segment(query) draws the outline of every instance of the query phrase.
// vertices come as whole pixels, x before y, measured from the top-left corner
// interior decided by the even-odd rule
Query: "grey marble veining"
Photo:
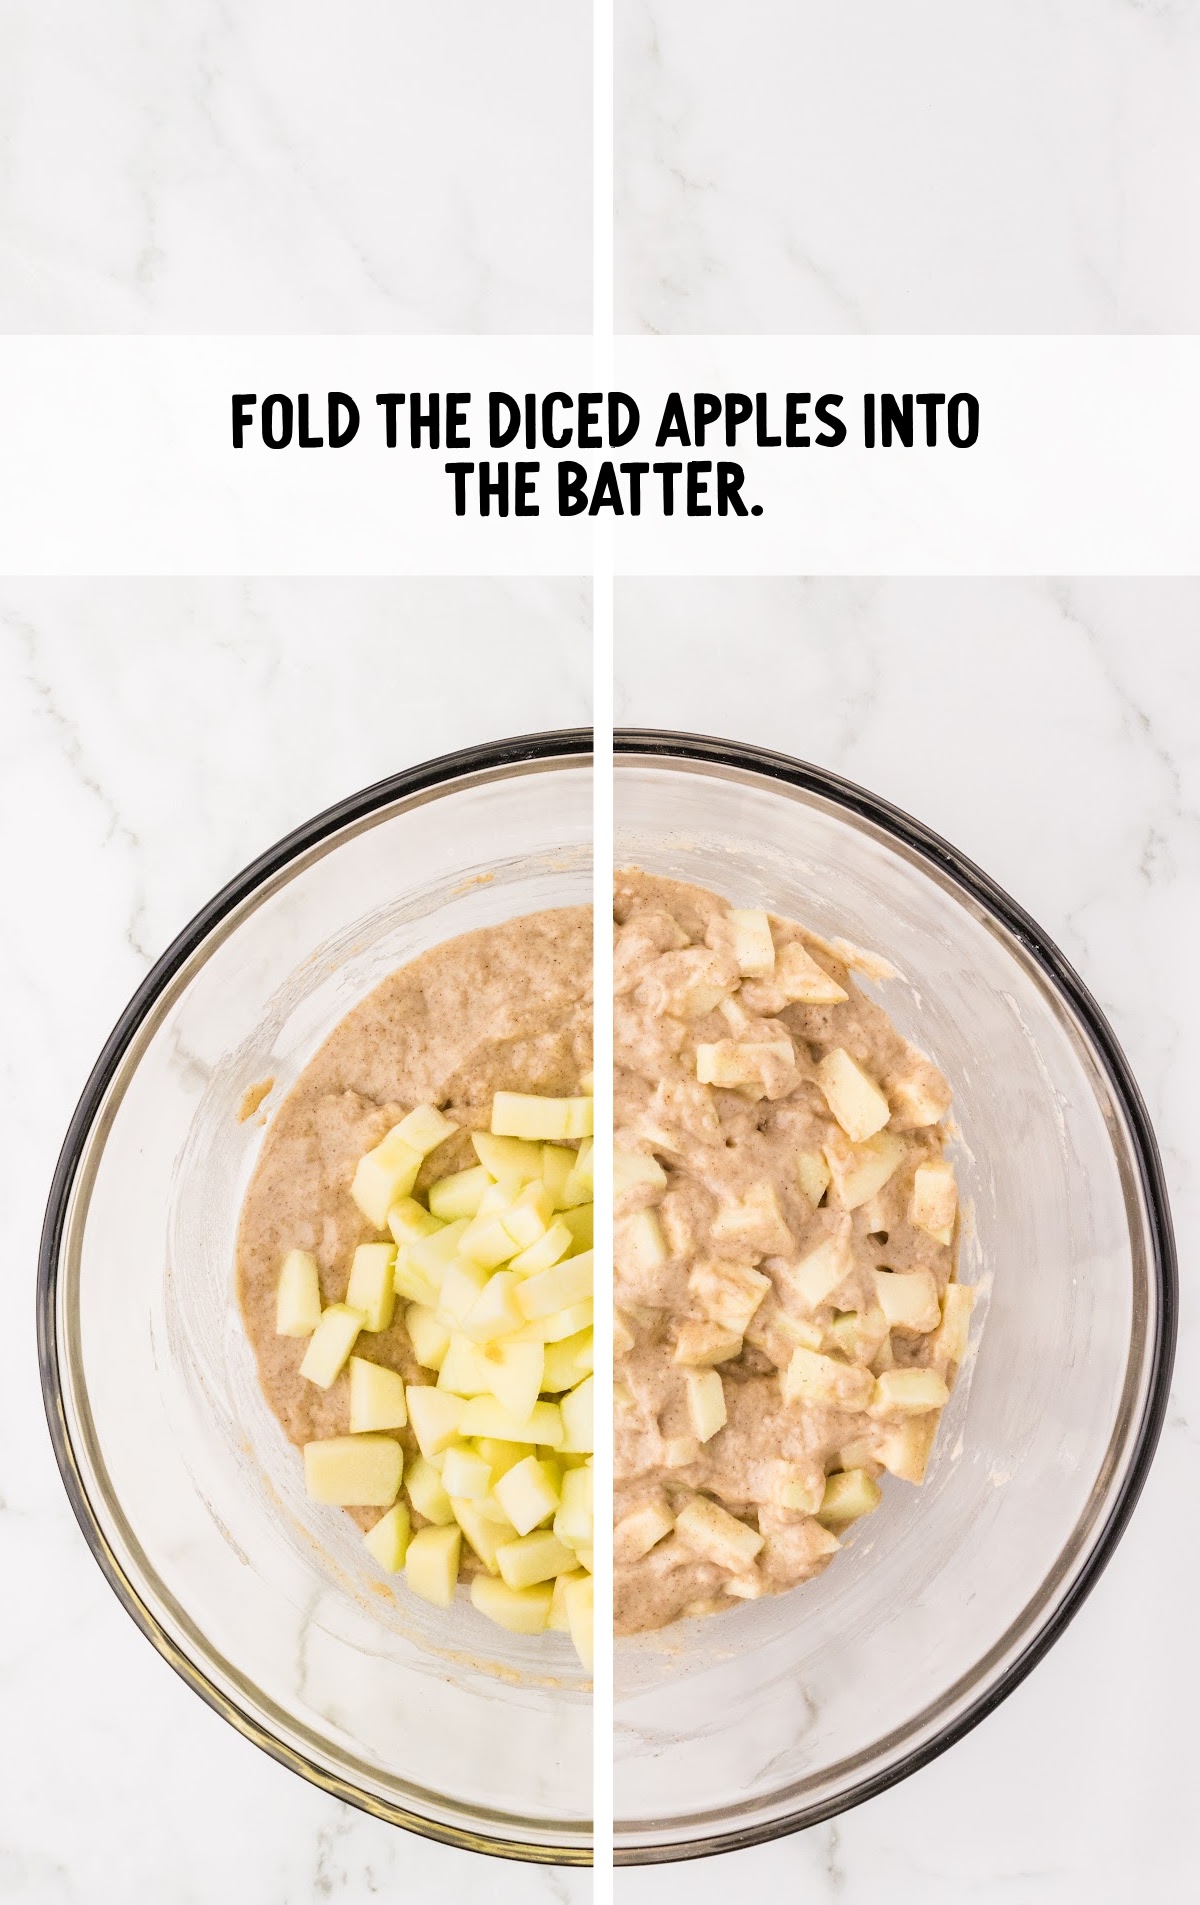
[[[1200,229],[1196,217],[1200,153],[1200,10],[1185,0],[873,0],[618,0],[616,220],[617,329],[636,332],[1163,332],[1200,329]]]
[[[150,0],[7,0],[0,25],[0,332],[580,332],[590,325],[590,12],[583,0],[441,0],[361,0],[334,8],[315,0],[175,0],[167,7]]]

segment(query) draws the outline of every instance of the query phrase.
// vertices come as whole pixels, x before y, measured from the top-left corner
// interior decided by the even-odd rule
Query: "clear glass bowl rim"
[[[838,775],[771,750],[712,737],[664,730],[621,728],[614,733],[614,760],[675,760],[722,768],[818,796],[874,827],[953,881],[1016,939],[1083,1025],[1125,1121],[1149,1219],[1151,1262],[1157,1299],[1144,1406],[1132,1434],[1130,1458],[1093,1547],[1065,1595],[993,1687],[920,1748],[832,1800],[758,1827],[696,1842],[616,1851],[617,1864],[672,1861],[736,1850],[817,1824],[888,1789],[939,1756],[994,1710],[1046,1654],[1083,1603],[1116,1549],[1146,1480],[1165,1418],[1178,1328],[1177,1255],[1163,1170],[1151,1122],[1132,1072],[1107,1019],[1072,967],[1035,921],[972,861],[904,811]],[[592,731],[581,727],[510,738],[453,752],[397,773],[334,804],[274,844],[239,873],[196,914],[144,978],[104,1043],[71,1119],[52,1178],[40,1243],[36,1298],[39,1371],[50,1437],[68,1499],[89,1548],[120,1603],[159,1654],[211,1708],[272,1757],[334,1796],[408,1830],[469,1850],[544,1864],[589,1864],[587,1851],[512,1843],[463,1832],[379,1801],[293,1751],[217,1689],[151,1614],[110,1548],[90,1500],[67,1428],[56,1314],[60,1260],[74,1180],[109,1086],[143,1023],[176,975],[225,918],[279,873],[344,829],[407,797],[445,792],[464,777],[561,761],[584,764],[592,759]]]
[[[723,1832],[701,1840],[617,1848],[617,1865],[663,1863],[726,1853],[769,1842],[830,1819],[886,1791],[936,1759],[994,1711],[1045,1656],[1079,1610],[1115,1552],[1146,1481],[1165,1419],[1178,1332],[1178,1273],[1176,1245],[1160,1152],[1149,1115],[1127,1059],[1103,1011],[1059,949],[1032,917],[969,858],[903,810],[836,774],[773,750],[709,736],[667,730],[623,728],[614,733],[614,760],[682,762],[732,771],[733,775],[817,796],[873,828],[948,879],[1001,925],[1020,945],[1083,1026],[1130,1136],[1130,1156],[1145,1202],[1150,1271],[1157,1298],[1143,1406],[1129,1437],[1129,1457],[1089,1552],[1062,1597],[993,1684],[920,1746],[827,1800],[751,1828]]]
[[[278,1762],[334,1796],[392,1824],[461,1849],[537,1864],[590,1866],[592,1853],[586,1845],[538,1844],[473,1832],[431,1819],[362,1790],[290,1747],[216,1685],[149,1610],[108,1542],[71,1439],[64,1398],[64,1357],[58,1329],[58,1296],[61,1259],[75,1181],[110,1086],[142,1026],[178,974],[230,916],[282,872],[316,851],[345,829],[363,824],[398,802],[447,794],[466,779],[532,771],[557,764],[583,767],[592,763],[592,730],[578,728],[514,737],[457,751],[401,771],[332,805],[275,843],[239,873],[195,915],[142,981],[104,1044],[72,1116],[54,1172],[41,1235],[37,1287],[37,1346],[43,1400],[53,1449],[72,1510],[90,1550],[117,1599],[152,1646],[211,1709]]]

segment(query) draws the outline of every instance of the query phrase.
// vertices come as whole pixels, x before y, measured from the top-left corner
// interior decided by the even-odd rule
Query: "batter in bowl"
[[[798,926],[693,886],[630,871],[617,876],[615,901],[615,1628],[625,1634],[796,1586],[827,1566],[849,1524],[878,1505],[883,1472],[919,1483],[966,1339],[972,1292],[955,1283],[956,1187],[943,1151],[951,1092],[941,1074],[855,985],[849,957]]]

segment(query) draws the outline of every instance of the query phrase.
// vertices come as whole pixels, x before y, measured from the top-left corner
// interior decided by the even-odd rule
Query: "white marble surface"
[[[170,0],[6,0],[0,11],[0,331],[225,332],[580,332],[590,325],[590,9],[586,0],[346,0]]]
[[[731,1891],[841,1905],[1114,1905],[1142,1897],[1185,1898],[1200,1875],[1192,1818],[1200,1757],[1189,1697],[1200,1670],[1194,1587],[1200,1556],[1200,1303],[1195,1272],[1200,1226],[1193,1080],[1200,1069],[1200,1014],[1194,974],[1200,891],[1200,585],[1194,581],[703,581],[620,582],[617,594],[617,722],[710,732],[778,748],[840,772],[905,807],[973,856],[1049,929],[1110,1014],[1154,1116],[1170,1182],[1180,1251],[1183,1319],[1173,1396],[1158,1458],[1130,1529],[1090,1600],[1035,1674],[965,1741],[891,1793],[798,1838],[678,1871],[627,1872],[618,1878],[618,1905],[661,1905],[685,1882],[695,1905],[719,1905]]]
[[[616,0],[619,30],[617,69],[617,329],[676,332],[1174,332],[1200,329],[1200,229],[1195,214],[1200,162],[1200,8],[1185,0],[759,0]]]
[[[0,1125],[6,1170],[0,1209],[0,1284],[7,1321],[0,1333],[0,1699],[5,1738],[0,1796],[0,1897],[28,1905],[308,1905],[320,1899],[452,1898],[466,1905],[584,1905],[591,1875],[522,1867],[474,1857],[403,1834],[327,1797],[275,1764],[208,1711],[154,1654],[111,1595],[74,1525],[44,1430],[33,1343],[33,1290],[40,1216],[59,1142],[92,1059],[146,966],[213,891],[268,843],[334,799],[400,767],[468,743],[590,719],[590,588],[581,582],[50,582],[0,583],[0,818],[6,874],[0,905]]]

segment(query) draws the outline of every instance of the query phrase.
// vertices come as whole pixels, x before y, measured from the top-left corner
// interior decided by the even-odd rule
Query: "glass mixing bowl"
[[[587,1683],[564,1636],[520,1640],[480,1618],[463,1596],[443,1615],[376,1570],[348,1516],[308,1502],[296,1453],[262,1400],[236,1303],[232,1273],[235,1226],[266,1118],[336,1022],[390,971],[433,943],[514,915],[592,901],[591,736],[583,730],[506,742],[429,763],[356,795],[281,842],[212,900],[153,969],[108,1041],[76,1111],[56,1173],[44,1229],[39,1284],[39,1345],[47,1413],[59,1463],[79,1523],[112,1588],[155,1647],[213,1708],[284,1764],[375,1815],[462,1847],[546,1862],[585,1864],[591,1861],[591,1703]],[[245,1115],[256,1087],[274,1081],[261,1110]]]
[[[896,978],[868,986],[904,1033],[933,1057],[955,1087],[955,1157],[966,1217],[960,1274],[980,1289],[969,1355],[946,1412],[928,1477],[920,1490],[895,1481],[825,1574],[795,1591],[617,1644],[614,1799],[617,1859],[630,1864],[732,1850],[820,1821],[884,1789],[961,1737],[1020,1681],[1064,1628],[1109,1558],[1142,1486],[1162,1422],[1174,1343],[1176,1296],[1173,1240],[1158,1154],[1143,1104],[1109,1026],[1071,968],[1036,925],[978,869],[909,817],[833,776],[765,751],[679,734],[624,732],[616,737],[616,862],[695,882],[854,942],[892,963]]]

